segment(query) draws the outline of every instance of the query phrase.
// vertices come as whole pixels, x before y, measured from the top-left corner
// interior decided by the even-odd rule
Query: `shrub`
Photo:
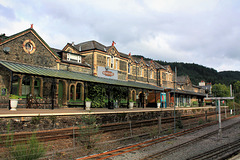
[[[20,97],[16,95],[10,95],[9,98],[12,99],[18,99]]]
[[[45,153],[46,152],[43,145],[39,143],[39,142],[36,137],[36,136],[35,132],[30,138],[30,141],[29,139],[25,145],[25,143],[21,143],[17,144],[16,145],[11,147],[11,155],[15,158],[13,159],[20,160],[32,160],[37,159],[43,156]]]
[[[92,101],[90,98],[86,98],[85,101]]]

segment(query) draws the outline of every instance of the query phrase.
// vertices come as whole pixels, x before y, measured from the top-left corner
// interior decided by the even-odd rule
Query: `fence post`
[[[132,123],[130,119],[129,123],[131,138],[133,136],[132,127]]]
[[[207,111],[205,111],[205,122],[207,122]]]
[[[75,125],[73,125],[73,149],[75,153]]]
[[[225,120],[227,118],[227,114],[226,107],[225,108]]]
[[[161,116],[159,116],[158,119],[158,135],[160,135],[162,130],[161,121]]]

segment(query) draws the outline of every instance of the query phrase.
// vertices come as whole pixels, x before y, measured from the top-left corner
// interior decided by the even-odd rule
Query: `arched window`
[[[34,94],[36,97],[40,97],[40,80],[38,77],[36,80],[35,78],[34,85]]]
[[[78,83],[76,89],[76,99],[79,100],[81,99],[81,93],[82,95],[81,90],[81,85],[82,87],[81,83]]]
[[[12,94],[16,95],[20,95],[18,94],[19,84],[19,77],[15,75],[13,78],[12,83]]]
[[[136,91],[134,89],[132,92],[132,100],[135,101],[136,101]]]
[[[31,78],[28,76],[24,76],[23,80],[22,81],[22,96],[26,96],[31,93],[31,89],[30,85],[31,83],[30,82]]]
[[[73,100],[74,94],[74,88],[75,90],[74,85],[71,85],[70,92],[70,100]]]

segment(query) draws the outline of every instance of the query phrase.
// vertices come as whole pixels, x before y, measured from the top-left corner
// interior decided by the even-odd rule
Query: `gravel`
[[[240,123],[239,123],[228,129],[223,131],[223,136],[222,140],[218,139],[218,135],[216,135],[206,138],[206,139],[184,147],[179,149],[173,153],[171,153],[167,155],[162,158],[164,160],[184,160],[205,152],[220,146],[234,141],[240,138]],[[190,134],[175,138],[175,139],[163,142],[132,152],[131,152],[114,157],[109,158],[115,160],[137,160],[142,159],[145,157],[172,147],[188,141],[195,138],[218,129],[218,124],[202,129]],[[240,116],[236,118],[232,119],[222,122],[222,127],[232,124],[236,122],[240,122]]]

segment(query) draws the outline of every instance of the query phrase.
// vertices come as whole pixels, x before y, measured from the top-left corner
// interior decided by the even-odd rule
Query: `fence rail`
[[[94,123],[88,125],[76,126],[72,126],[71,128],[42,131],[20,133],[16,133],[8,127],[8,130],[0,135],[0,159],[13,159],[31,157],[33,158],[38,156],[43,158],[52,159],[71,159],[94,153],[99,153],[114,148],[120,147],[130,143],[134,143],[151,138],[170,134],[174,131],[173,124],[173,117],[167,118],[158,117],[157,119],[138,121],[130,120],[127,122],[117,124],[110,124],[99,126]],[[217,120],[216,112],[211,112],[211,113],[183,116],[180,115],[176,116],[176,124],[177,130],[190,128],[197,125]],[[230,110],[222,110],[223,119],[230,116]],[[29,147],[33,150],[28,151]]]

